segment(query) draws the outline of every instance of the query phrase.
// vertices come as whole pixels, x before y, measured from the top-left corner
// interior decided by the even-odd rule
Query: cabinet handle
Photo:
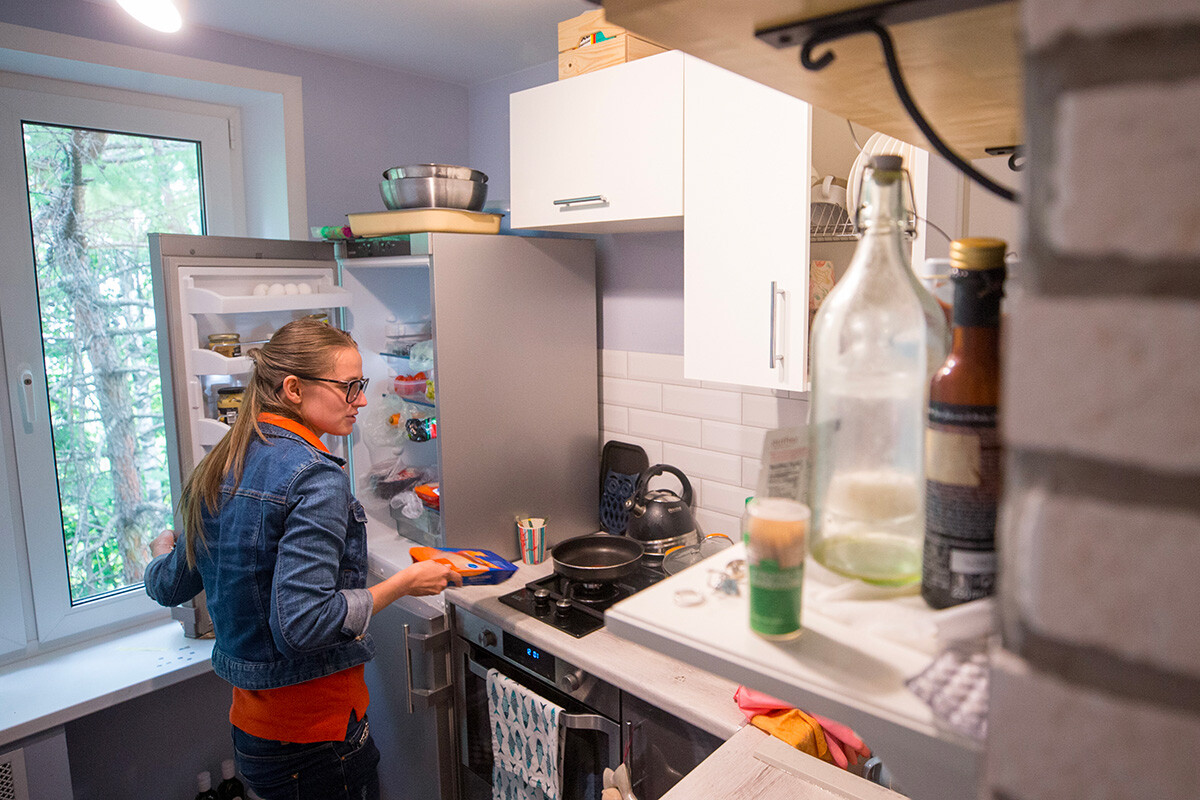
[[[786,291],[777,289],[777,282],[772,280],[771,285],[770,316],[770,358],[769,369],[775,369],[783,360],[783,355],[777,353],[777,299],[786,300]]]
[[[553,200],[553,205],[567,207],[575,204],[594,203],[607,204],[608,200],[606,196],[602,195],[594,195],[588,196],[560,199]]]

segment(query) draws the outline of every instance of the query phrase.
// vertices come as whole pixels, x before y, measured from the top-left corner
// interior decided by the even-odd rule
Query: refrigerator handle
[[[422,709],[439,705],[448,700],[452,691],[452,684],[448,682],[442,686],[429,689],[415,689],[413,682],[413,665],[412,648],[415,643],[428,655],[446,654],[450,641],[450,631],[446,630],[431,634],[411,634],[409,624],[405,623],[403,627],[407,670],[406,681],[407,711],[410,715],[416,712],[417,705],[415,698],[420,699]]]
[[[20,373],[20,390],[18,394],[22,417],[24,432],[32,435],[34,422],[33,411],[33,392],[34,378],[32,370],[26,365],[22,365]]]

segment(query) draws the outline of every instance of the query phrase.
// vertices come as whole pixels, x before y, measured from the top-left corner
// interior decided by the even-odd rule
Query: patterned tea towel
[[[559,800],[561,793],[561,717],[563,709],[490,668],[487,678],[489,721],[492,729],[493,773],[493,800]]]

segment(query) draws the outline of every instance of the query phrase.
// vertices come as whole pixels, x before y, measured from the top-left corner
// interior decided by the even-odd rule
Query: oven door
[[[455,684],[457,688],[456,704],[460,731],[460,786],[463,800],[490,800],[492,793],[493,754],[486,685],[487,672],[491,667],[565,710],[561,717],[565,730],[562,758],[562,800],[600,800],[603,771],[606,767],[615,768],[620,762],[621,750],[620,728],[615,711],[611,718],[557,688],[540,676],[459,638],[457,644]],[[619,691],[591,677],[590,693],[594,696],[606,686],[619,704]]]

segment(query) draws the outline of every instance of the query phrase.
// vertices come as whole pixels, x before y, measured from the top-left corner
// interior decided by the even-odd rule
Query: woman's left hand
[[[402,571],[408,579],[409,586],[406,594],[413,596],[421,596],[434,595],[440,593],[450,585],[461,585],[461,576],[447,565],[430,560],[415,563]]]

